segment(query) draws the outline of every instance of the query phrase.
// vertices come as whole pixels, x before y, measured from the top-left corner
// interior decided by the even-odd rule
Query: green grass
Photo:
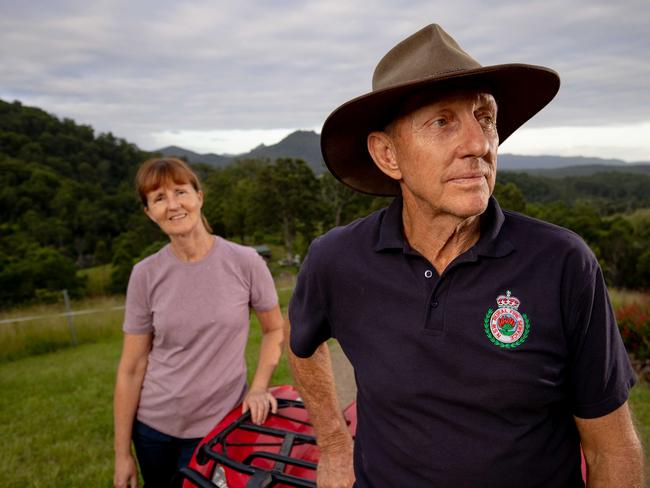
[[[630,402],[635,420],[636,427],[644,447],[645,457],[646,480],[650,481],[650,384],[639,383],[633,388],[631,393]]]
[[[642,305],[650,303],[650,292],[646,291],[619,289],[610,289],[609,293],[614,309],[624,306],[635,304]]]
[[[82,344],[77,347],[69,347],[69,335],[65,320],[60,324],[51,324],[57,338],[65,343],[53,352],[0,362],[0,439],[4,440],[0,461],[0,486],[8,488],[19,487],[112,487],[113,454],[112,449],[112,396],[115,373],[121,349],[121,310],[109,315],[97,314],[94,321],[82,327],[81,318],[90,316],[79,316],[78,331]],[[640,384],[633,389],[630,400],[644,445],[650,447],[650,385]],[[251,378],[259,349],[260,329],[253,318],[246,360]],[[51,313],[50,307],[32,308],[0,313],[0,318]],[[273,376],[273,384],[292,383],[285,357]],[[105,301],[94,301],[75,304],[73,308],[104,308],[115,305],[121,299],[115,298]],[[278,284],[281,304],[285,310],[291,291],[291,280]],[[9,333],[3,327],[7,324],[0,324],[0,350],[4,348],[12,333],[29,335],[27,331]],[[27,323],[35,337],[44,330],[36,325]],[[616,300],[635,299],[639,296],[622,293]],[[98,327],[104,327],[107,332],[97,335],[93,332]]]
[[[68,319],[61,315],[65,310],[63,304],[46,305],[16,308],[10,311],[0,312],[0,320],[18,319],[22,317],[36,317],[32,320],[7,323],[0,323],[0,363],[34,355],[47,353],[70,347],[73,341]],[[123,317],[123,310],[114,308],[123,306],[124,298],[117,296],[91,299],[73,302],[71,307],[73,311],[86,310],[99,310],[99,312],[73,316],[72,321],[78,344],[91,343],[108,339],[121,337],[121,328]]]
[[[24,358],[0,365],[0,437],[4,442],[0,458],[1,487],[112,487],[113,454],[112,449],[112,397],[115,374],[121,348],[121,337],[115,336],[103,341],[60,350],[53,353]],[[246,355],[250,378],[253,374],[259,348],[260,330],[254,319]],[[287,362],[284,356],[273,377],[273,384],[291,383]]]
[[[85,293],[89,296],[93,297],[106,295],[109,291],[110,282],[112,270],[112,264],[107,264],[105,265],[97,266],[81,270],[77,272],[78,275],[86,280],[85,285]]]
[[[111,486],[112,474],[112,387],[120,349],[120,341],[115,339],[23,359],[0,365],[0,436],[3,440],[3,454],[0,458],[0,469],[5,487],[94,487]]]
[[[115,371],[120,352],[121,340],[111,339],[102,342],[61,350],[54,353],[26,358],[0,365],[0,436],[3,440],[3,454],[0,458],[1,486],[8,488],[47,487],[110,487],[113,467],[112,438],[112,394]],[[650,386],[643,384],[633,388],[631,401],[645,445],[650,445]],[[273,379],[280,383],[289,382],[284,362]],[[255,347],[251,347],[247,358],[250,365],[254,360]],[[255,343],[255,334],[251,334],[251,344]]]

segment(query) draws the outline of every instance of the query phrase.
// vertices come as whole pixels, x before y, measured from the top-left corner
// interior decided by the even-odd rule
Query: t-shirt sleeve
[[[258,253],[253,250],[250,261],[250,305],[255,311],[262,312],[270,310],[278,304],[278,297],[273,278],[267,265],[263,258]]]
[[[124,320],[123,327],[123,332],[134,334],[143,334],[153,331],[153,313],[151,309],[150,300],[145,270],[142,267],[135,265],[131,273],[127,289]]]
[[[601,270],[594,256],[592,264],[583,273],[587,283],[572,296],[571,320],[576,330],[571,344],[573,358],[570,374],[570,379],[573,396],[573,414],[581,418],[597,418],[608,414],[620,407],[628,398],[630,388],[634,385],[636,378],[621,338]]]
[[[312,244],[299,272],[296,285],[289,306],[289,318],[291,326],[290,337],[290,346],[293,353],[299,357],[310,357],[319,345],[333,336],[327,313],[327,305],[322,288],[326,276],[323,272],[327,265],[318,251],[319,239],[316,239]]]

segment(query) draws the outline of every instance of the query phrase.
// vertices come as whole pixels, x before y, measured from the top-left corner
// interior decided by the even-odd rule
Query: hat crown
[[[481,68],[481,65],[461,48],[456,41],[437,24],[430,24],[404,40],[391,49],[380,61],[375,70],[372,83],[373,91],[376,91],[439,76],[444,73]]]

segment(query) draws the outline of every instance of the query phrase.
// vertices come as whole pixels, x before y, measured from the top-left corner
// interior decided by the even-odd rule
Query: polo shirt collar
[[[478,242],[468,252],[475,256],[480,255],[494,257],[503,257],[514,250],[514,246],[510,240],[500,235],[505,218],[502,210],[494,197],[490,197],[487,209],[481,217],[481,235]],[[408,244],[403,234],[402,214],[403,200],[400,195],[386,208],[378,225],[378,232],[374,248],[376,252],[393,249],[400,249],[406,254],[418,254]]]

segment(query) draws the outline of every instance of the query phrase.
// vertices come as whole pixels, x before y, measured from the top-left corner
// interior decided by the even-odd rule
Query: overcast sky
[[[559,94],[550,105],[503,144],[502,153],[598,156],[650,162],[650,1],[646,0],[517,0],[389,1],[335,0],[319,1],[267,0],[214,1],[128,0],[0,0],[0,98],[6,101],[17,100],[94,127],[97,132],[110,132],[149,151],[174,144],[199,152],[230,153],[244,152],[261,142],[273,144],[295,129],[319,130],[328,114],[341,103],[369,91],[374,66],[390,47],[427,24],[437,22],[483,65],[517,62],[545,65],[559,71],[563,82]]]

